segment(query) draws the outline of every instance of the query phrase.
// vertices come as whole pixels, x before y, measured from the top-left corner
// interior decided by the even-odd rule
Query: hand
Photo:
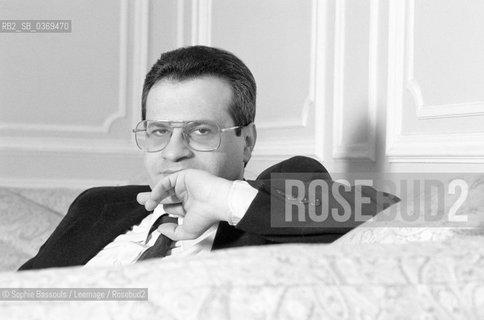
[[[213,225],[220,221],[227,221],[229,217],[229,213],[230,209],[227,201],[233,182],[213,175],[205,171],[192,169],[187,169],[169,175],[165,177],[155,185],[151,192],[146,192],[138,194],[137,199],[139,203],[145,206],[146,210],[151,211],[155,209],[158,204],[163,204],[164,208],[167,212],[184,218],[183,224],[179,225],[172,223],[166,223],[159,226],[158,231],[174,241],[195,239],[201,235]]]

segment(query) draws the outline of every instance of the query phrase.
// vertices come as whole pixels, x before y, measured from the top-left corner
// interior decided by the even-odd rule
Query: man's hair
[[[228,82],[232,88],[233,96],[229,111],[235,125],[244,126],[254,121],[256,108],[256,85],[255,80],[251,72],[245,64],[233,54],[227,51],[216,48],[204,46],[190,46],[163,53],[159,59],[153,66],[146,76],[143,89],[142,98],[142,119],[146,120],[146,103],[149,92],[154,85],[160,80],[165,79],[179,81],[188,80],[203,76],[214,76],[222,79]]]

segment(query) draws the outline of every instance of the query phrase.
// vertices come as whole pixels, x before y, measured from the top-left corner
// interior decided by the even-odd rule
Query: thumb
[[[159,226],[157,230],[162,234],[171,239],[174,241],[187,240],[191,240],[197,238],[197,236],[189,233],[187,232],[183,229],[183,225],[179,225],[174,223],[164,223]]]
[[[137,198],[137,202],[142,205],[144,205],[150,198],[150,196],[151,192],[141,192],[143,193],[138,193]]]

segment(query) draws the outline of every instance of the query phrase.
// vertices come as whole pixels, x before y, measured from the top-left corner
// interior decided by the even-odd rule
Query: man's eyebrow
[[[199,122],[203,123],[205,122],[209,123],[213,123],[217,125],[221,128],[224,128],[228,126],[234,126],[235,124],[234,125],[230,124],[223,124],[222,125],[223,121],[207,119],[208,118],[204,118],[204,119],[197,120],[199,119],[191,120],[176,120],[156,119],[145,119],[148,121],[158,122],[162,122],[171,123],[171,122],[176,123],[183,123],[187,124],[195,122]]]

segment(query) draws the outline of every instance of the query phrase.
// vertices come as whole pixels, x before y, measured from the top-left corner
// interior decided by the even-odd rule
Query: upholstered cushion
[[[0,188],[0,251],[2,255],[2,259],[0,259],[0,271],[15,270],[28,259],[36,254],[38,250],[58,224],[67,210],[68,206],[80,191],[68,189],[26,189]]]
[[[441,242],[409,243],[400,245],[388,244],[329,245],[323,244],[291,244],[223,250],[204,256],[155,259],[129,266],[112,268],[76,267],[0,274],[0,282],[4,288],[132,288],[148,288],[148,301],[62,301],[56,302],[30,301],[0,301],[0,309],[11,318],[36,319],[50,319],[68,316],[72,319],[98,318],[129,319],[376,319],[407,319],[412,317],[424,319],[484,319],[484,238],[468,237]]]
[[[465,181],[469,187],[466,199],[458,208],[455,215],[467,217],[467,223],[454,223],[449,217],[450,208],[455,205],[460,193],[446,195],[444,207],[437,206],[438,197],[434,194],[430,196],[422,195],[417,199],[404,199],[399,203],[387,209],[365,223],[354,229],[336,241],[337,243],[346,244],[373,243],[399,244],[413,242],[442,241],[456,237],[465,236],[484,236],[484,175],[463,174],[457,177]],[[425,220],[425,216],[421,215],[413,221],[406,221],[402,214],[403,210],[407,210],[407,215],[413,215],[416,201],[429,201],[430,207],[436,209],[435,213],[442,217],[439,221],[430,222]],[[384,219],[384,215],[396,215],[392,220]],[[390,214],[391,210],[395,213]]]

